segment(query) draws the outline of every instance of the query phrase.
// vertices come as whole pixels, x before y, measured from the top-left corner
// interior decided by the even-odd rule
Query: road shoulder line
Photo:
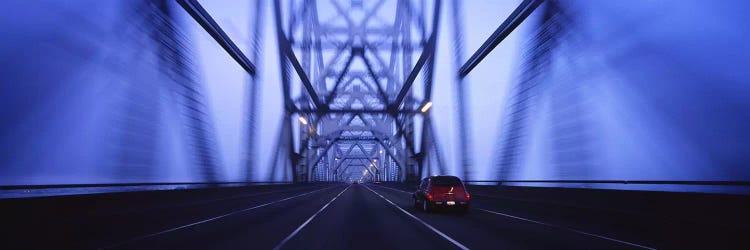
[[[574,229],[553,224],[546,223],[539,221],[529,219],[508,214],[498,212],[490,210],[479,208],[474,208],[481,211],[493,214],[524,221],[537,224],[555,228],[573,232],[585,235],[615,242],[639,248],[646,249],[655,249],[657,248],[650,247],[612,238],[592,233],[590,233]],[[380,187],[409,194],[409,192],[394,188],[379,186]]]

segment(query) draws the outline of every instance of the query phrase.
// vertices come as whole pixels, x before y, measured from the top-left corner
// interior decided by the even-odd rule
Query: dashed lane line
[[[464,250],[468,250],[469,248],[457,241],[448,236],[431,225],[422,220],[410,213],[403,209],[402,208],[391,201],[365,185],[362,185],[365,187],[369,190],[395,207],[402,212],[420,223],[426,227],[442,237],[452,243],[459,248]]]
[[[157,232],[137,237],[132,239],[117,243],[113,245],[105,247],[102,249],[115,248],[123,245],[141,240],[148,238],[157,236],[172,232],[202,224],[213,221],[233,215],[245,212],[277,203],[308,195],[314,193],[327,189],[334,188],[335,187],[330,187],[318,189],[313,191],[297,195],[274,201],[251,207],[235,211],[214,217],[206,219],[192,223],[180,226]]]
[[[586,232],[574,229],[553,224],[543,222],[512,215],[498,212],[490,210],[479,208],[475,208],[481,211],[493,214],[524,221],[537,224],[555,228],[569,231],[593,237],[611,241],[627,245],[634,247],[645,249],[657,249],[655,248],[646,246],[634,243],[616,239],[597,234],[591,233]],[[379,187],[389,189],[408,194],[412,194],[409,192],[393,188],[382,186],[377,186]]]
[[[277,250],[282,248],[284,244],[285,244],[297,234],[319,214],[324,210],[343,193],[348,190],[351,185],[349,185],[320,209],[309,218],[295,230],[278,244],[277,246],[272,249]]]

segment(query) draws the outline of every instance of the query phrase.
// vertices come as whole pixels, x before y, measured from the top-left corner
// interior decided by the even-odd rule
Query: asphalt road
[[[555,227],[500,214],[485,206],[480,198],[475,198],[472,210],[465,214],[449,212],[425,213],[415,209],[409,193],[398,189],[376,185],[355,184],[318,187],[285,194],[271,199],[263,199],[233,212],[205,218],[196,218],[193,222],[146,234],[112,244],[107,247],[126,249],[350,249],[548,249],[637,249],[639,246]]]
[[[367,184],[316,183],[305,184],[119,193],[42,197],[23,199],[0,199],[0,249],[341,249],[647,249],[654,248],[677,249],[695,248],[700,249],[746,249],[750,242],[746,236],[747,226],[743,211],[749,208],[746,197],[669,193],[630,193],[606,192],[607,196],[591,196],[580,190],[517,189],[473,186],[471,210],[465,214],[447,211],[425,213],[413,207],[411,186],[397,183]],[[572,206],[551,202],[536,202],[529,199],[553,200],[552,193],[581,205],[588,200],[617,204],[610,207],[621,208],[624,204],[618,198],[629,200],[640,207],[657,202],[676,203],[686,211],[701,211],[709,206],[721,206],[727,215],[694,212],[686,213],[669,208],[661,212],[674,218],[656,216],[648,210],[638,213],[583,206]],[[681,214],[688,215],[687,220],[677,218]]]

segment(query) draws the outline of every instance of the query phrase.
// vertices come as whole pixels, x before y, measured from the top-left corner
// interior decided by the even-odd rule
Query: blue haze
[[[533,101],[524,136],[524,152],[518,167],[509,170],[498,168],[498,144],[504,137],[514,90],[539,14],[535,13],[488,56],[467,78],[473,148],[471,179],[607,179],[630,180],[750,180],[750,54],[748,18],[745,12],[750,6],[746,1],[592,1],[564,1],[574,19],[555,54]],[[0,185],[131,182],[167,182],[202,181],[195,159],[190,155],[184,113],[173,83],[158,66],[156,49],[142,29],[133,23],[137,16],[133,6],[138,1],[29,1],[11,0],[4,3],[9,11],[0,16],[0,158]],[[219,178],[223,181],[244,181],[245,111],[248,76],[177,4],[172,5],[186,39],[214,132]],[[266,3],[261,58],[259,62],[261,95],[254,180],[266,180],[282,114],[277,52],[271,7]],[[456,134],[453,51],[450,1],[445,1],[439,34],[433,116],[450,173],[458,174],[458,139]],[[470,56],[515,7],[519,1],[464,1],[464,57]],[[250,53],[252,4],[241,0],[200,1],[245,53]],[[581,125],[582,136],[561,147],[560,127],[569,121]],[[561,160],[567,147],[575,147],[577,159]]]

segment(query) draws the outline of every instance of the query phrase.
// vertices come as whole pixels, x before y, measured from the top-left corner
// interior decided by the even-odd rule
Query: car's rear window
[[[432,178],[431,183],[434,186],[458,186],[462,185],[460,179],[456,177],[442,176],[440,177],[436,177]]]

